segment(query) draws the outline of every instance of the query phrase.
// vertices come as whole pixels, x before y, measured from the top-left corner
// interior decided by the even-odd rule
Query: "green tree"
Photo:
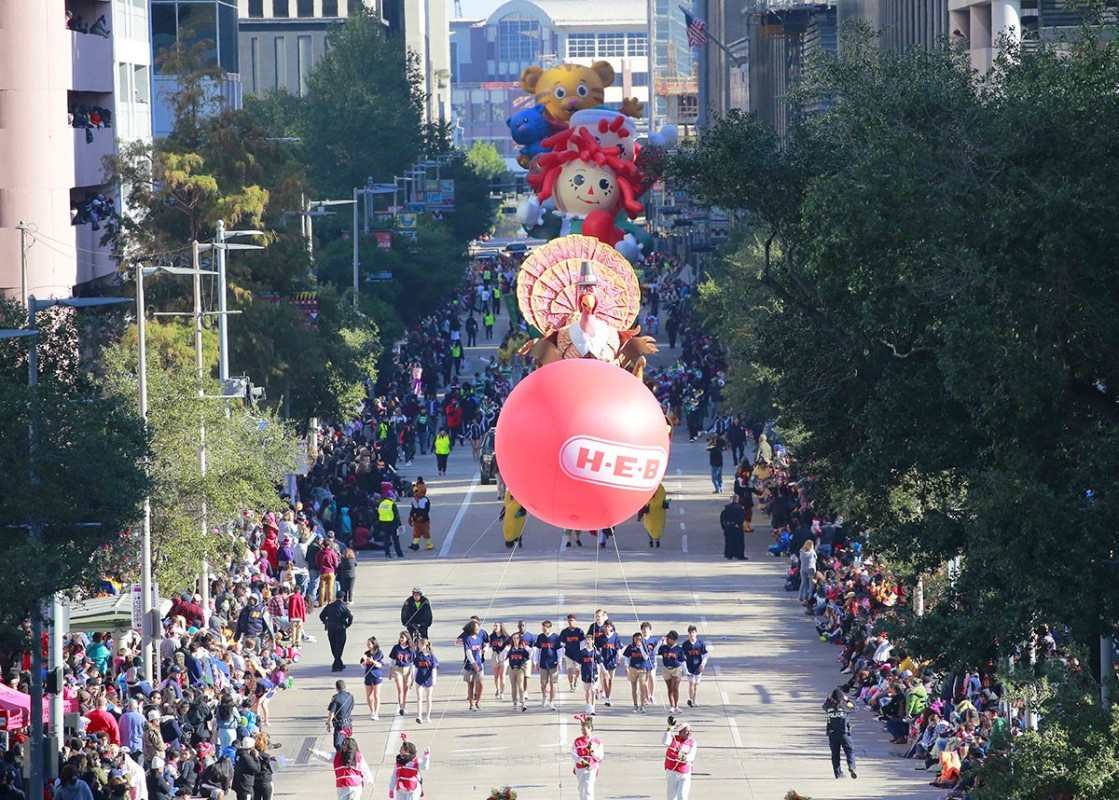
[[[311,182],[320,195],[331,198],[349,198],[353,187],[364,185],[368,176],[387,182],[417,160],[420,151],[424,99],[415,54],[406,54],[402,41],[386,37],[382,24],[368,12],[356,13],[329,33],[327,54],[311,71],[307,79],[308,91],[303,103],[301,134],[310,169]]]
[[[1114,627],[1118,603],[1111,561],[1117,551],[1119,389],[1118,310],[1113,290],[1119,229],[1099,221],[1116,218],[1119,160],[1099,157],[1119,145],[1119,47],[1093,38],[1006,55],[990,76],[975,76],[963,54],[947,50],[884,53],[863,37],[847,40],[843,56],[811,69],[793,103],[789,135],[784,141],[756,117],[734,112],[668,162],[669,173],[705,202],[743,211],[752,236],[723,263],[717,284],[704,289],[706,302],[743,360],[735,368],[741,387],[751,381],[771,397],[779,422],[795,432],[806,470],[819,476],[823,502],[844,511],[868,531],[871,544],[915,579],[937,573],[949,558],[963,557],[960,575],[920,621],[899,619],[914,649],[960,666],[1005,662],[1041,619],[1068,627],[1070,639],[1086,642]]]
[[[154,572],[165,593],[192,588],[204,559],[217,564],[234,555],[238,539],[222,532],[226,526],[239,520],[242,511],[256,512],[275,505],[278,487],[296,464],[296,439],[294,432],[267,410],[246,408],[237,402],[231,403],[228,417],[222,401],[199,396],[199,386],[194,369],[184,369],[174,361],[163,361],[156,351],[150,351],[148,368],[150,457],[153,559]],[[102,356],[101,385],[107,397],[124,402],[137,396],[135,329],[120,342],[106,349]],[[202,476],[197,458],[203,427],[205,431],[207,469]],[[216,381],[206,380],[203,384],[206,396],[221,394]],[[204,501],[211,534],[202,534],[202,506]]]
[[[474,174],[482,178],[490,180],[504,176],[508,170],[504,160],[492,143],[478,140],[474,142],[465,157],[465,164]]]
[[[0,524],[6,528],[0,540],[0,555],[10,567],[0,585],[0,631],[11,633],[27,615],[32,603],[57,591],[95,590],[105,564],[103,555],[138,518],[141,499],[151,485],[141,466],[148,452],[148,441],[137,413],[136,398],[81,391],[51,370],[44,371],[35,390],[27,387],[26,366],[22,375],[5,375],[0,381],[0,433],[6,446],[0,449]],[[40,349],[66,352],[71,347],[67,341],[55,342],[49,330],[44,330]],[[5,342],[5,364],[13,354],[11,342]],[[125,537],[125,545],[138,549],[137,540]]]

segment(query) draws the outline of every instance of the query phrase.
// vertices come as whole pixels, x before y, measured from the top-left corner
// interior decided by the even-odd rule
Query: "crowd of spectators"
[[[79,33],[97,35],[107,38],[111,38],[111,33],[108,27],[108,23],[105,15],[103,14],[98,17],[92,25],[86,23],[82,15],[74,15],[71,11],[67,10],[65,15],[67,29]]]
[[[112,110],[96,105],[89,105],[82,103],[74,106],[68,114],[68,122],[72,127],[86,130],[86,143],[93,143],[93,130],[112,128]]]
[[[76,204],[72,224],[76,225],[90,224],[94,231],[100,230],[103,223],[110,231],[120,223],[120,216],[115,204],[115,199],[100,192],[86,191],[84,199]]]
[[[840,672],[841,690],[883,727],[883,735],[898,747],[897,756],[913,760],[916,769],[930,772],[932,786],[948,789],[950,798],[966,798],[976,783],[976,768],[987,758],[1006,750],[1013,735],[1026,729],[1027,719],[1022,705],[1009,702],[991,664],[955,673],[908,651],[903,642],[893,642],[881,624],[886,617],[910,603],[906,588],[885,564],[864,553],[861,538],[842,517],[816,505],[813,479],[800,473],[795,462],[779,443],[757,453],[755,463],[744,460],[738,468],[739,478],[748,482],[762,509],[770,517],[774,542],[769,548],[771,555],[790,559],[784,588],[797,594],[806,614],[814,617],[819,640],[839,648],[835,660]],[[1038,629],[1039,651],[1056,656],[1056,645],[1048,628]]]

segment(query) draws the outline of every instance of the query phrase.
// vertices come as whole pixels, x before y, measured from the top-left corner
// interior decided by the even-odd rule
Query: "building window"
[[[220,2],[218,6],[218,49],[219,65],[221,69],[229,73],[239,73],[238,42],[238,12],[235,4]]]
[[[648,38],[646,33],[631,33],[627,34],[626,55],[632,57],[642,57],[648,55]]]
[[[259,37],[253,36],[250,40],[250,56],[251,60],[250,71],[250,91],[256,93],[260,91],[259,82]]]
[[[248,0],[248,17],[253,18],[263,18],[263,4],[264,0]]]
[[[278,18],[285,18],[290,17],[289,0],[273,0],[273,17]]]
[[[311,36],[297,36],[297,64],[299,76],[298,93],[300,97],[305,96],[307,92],[306,80],[312,65],[312,40]]]
[[[325,17],[337,17],[339,12],[338,0],[322,0],[322,15]]]
[[[598,35],[598,57],[607,58],[623,57],[625,54],[625,33],[603,33]]]
[[[136,103],[147,104],[150,102],[150,76],[149,67],[145,65],[140,65],[133,68],[134,99]]]
[[[286,60],[286,38],[283,36],[277,36],[274,40],[274,88],[279,89],[286,88],[286,75],[287,71]]]
[[[132,97],[132,91],[130,84],[132,77],[132,71],[129,64],[123,63],[118,63],[118,84],[116,88],[117,97],[127,102],[126,98]]]
[[[498,60],[509,62],[534,62],[537,58],[541,34],[539,22],[534,19],[522,18],[518,15],[509,15],[498,21],[497,42]]]
[[[297,16],[301,18],[308,18],[314,16],[314,0],[297,0]]]
[[[645,87],[649,86],[649,73],[645,72],[635,73],[637,72],[631,74],[631,85],[634,87]]]
[[[596,54],[596,38],[595,34],[582,34],[575,33],[567,35],[567,58],[593,58]]]

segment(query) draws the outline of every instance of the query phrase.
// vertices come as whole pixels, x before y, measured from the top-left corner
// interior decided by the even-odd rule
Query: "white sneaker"
[[[550,703],[548,706],[549,710],[556,711],[557,709],[557,705],[556,707],[555,703]]]
[[[426,718],[424,719],[425,723],[430,724],[431,722],[431,718],[429,715],[424,717]]]
[[[379,714],[377,713],[372,713],[370,716],[372,721],[378,721],[379,719]]]

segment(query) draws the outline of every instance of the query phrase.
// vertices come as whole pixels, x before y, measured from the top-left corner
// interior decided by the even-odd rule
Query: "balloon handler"
[[[412,527],[413,537],[409,549],[415,551],[419,550],[420,539],[424,539],[426,551],[434,549],[431,539],[431,529],[430,518],[431,500],[426,496],[427,488],[422,477],[418,477],[413,487],[413,495],[408,520]]]
[[[502,522],[503,528],[503,535],[506,548],[512,548],[518,546],[523,546],[523,532],[527,519],[527,513],[523,506],[506,490],[504,496],[503,507],[499,514],[499,518]]]
[[[650,501],[638,513],[637,520],[642,522],[649,536],[649,547],[659,547],[666,526],[666,513],[670,506],[670,501],[667,497],[664,485],[660,484]]]
[[[422,756],[417,756],[417,749],[415,745],[407,740],[407,734],[401,733],[402,744],[396,757],[394,771],[389,786],[389,798],[396,800],[419,800],[423,795],[421,771],[429,768],[430,762],[430,749],[425,747]]]

